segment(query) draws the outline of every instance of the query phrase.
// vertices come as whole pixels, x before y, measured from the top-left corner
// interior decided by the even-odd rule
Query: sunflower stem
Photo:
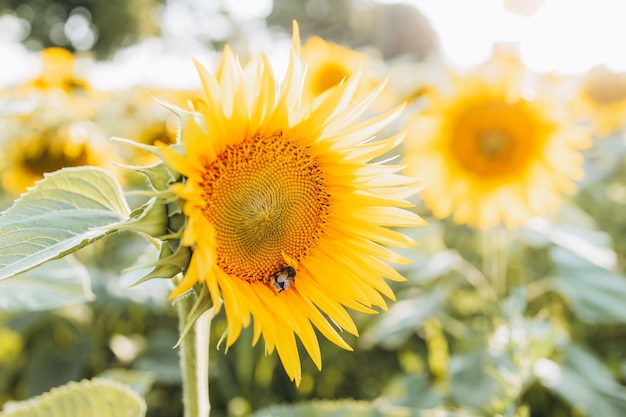
[[[482,232],[482,244],[483,270],[486,277],[491,281],[493,289],[496,294],[498,299],[503,299],[507,293],[507,231],[505,227],[496,226]]]
[[[208,417],[210,410],[208,378],[209,361],[208,356],[209,335],[212,316],[212,309],[201,315],[183,337],[180,346],[180,357],[182,374],[184,417]],[[179,332],[183,332],[186,323],[197,299],[195,292],[181,297],[176,302],[179,320]]]

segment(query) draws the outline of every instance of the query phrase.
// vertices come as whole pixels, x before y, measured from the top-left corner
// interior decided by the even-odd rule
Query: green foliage
[[[79,249],[113,232],[115,226],[124,221],[129,215],[129,209],[123,197],[121,188],[115,179],[106,171],[93,167],[69,168],[48,175],[0,216],[0,280],[25,272],[47,261],[62,257]]]
[[[109,379],[116,381],[125,385],[132,389],[135,392],[140,395],[144,395],[148,393],[152,387],[155,381],[155,377],[154,374],[148,371],[144,371],[120,368],[111,368],[113,369],[108,369],[98,375],[98,378]]]
[[[443,308],[442,304],[448,295],[443,287],[434,291],[416,294],[392,305],[388,314],[383,315],[374,326],[370,327],[363,337],[362,343],[366,346],[376,344],[388,349],[398,348],[402,345],[415,333],[415,329],[422,327],[427,319],[433,316]]]
[[[559,248],[554,248],[550,253],[557,267],[557,276],[551,281],[550,286],[566,298],[575,314],[583,321],[589,324],[614,323],[626,323],[626,280],[624,276],[597,266],[573,255],[569,252]]]
[[[538,375],[542,383],[551,390],[562,397],[585,415],[612,416],[622,416],[626,410],[626,388],[616,382],[610,372],[597,357],[587,350],[578,346],[572,345],[567,348],[562,366],[559,367],[550,362],[542,363],[543,367],[537,370]]]
[[[307,401],[292,405],[274,406],[263,409],[253,414],[252,417],[356,417],[476,417],[480,415],[468,411],[456,409],[448,409],[440,407],[427,410],[418,410],[410,407],[393,405],[384,401],[380,401],[372,403],[364,401],[345,400],[329,401],[324,401],[316,400],[314,401]]]
[[[343,401],[311,401],[289,406],[273,406],[253,414],[253,417],[294,417],[298,416],[307,417],[379,417],[385,416],[392,417],[396,416],[401,417],[412,415],[405,413],[410,410],[402,410],[402,412],[394,412],[390,410],[384,413],[378,410],[371,403],[345,400]]]
[[[87,269],[73,257],[69,256],[62,259],[50,262],[39,267],[18,275],[9,280],[0,281],[0,312],[19,312],[49,310],[67,305],[78,304],[93,300],[94,296],[91,290],[90,278]]]
[[[602,232],[589,214],[572,205],[566,205],[558,217],[551,220],[539,219],[521,231],[472,231],[448,222],[429,219],[429,237],[422,236],[423,231],[406,231],[423,244],[418,251],[405,253],[416,262],[404,271],[411,284],[398,290],[398,300],[387,313],[374,319],[362,339],[364,348],[383,347],[411,360],[402,362],[404,370],[386,386],[377,401],[386,400],[395,405],[425,412],[443,407],[474,411],[477,415],[532,416],[550,415],[552,409],[558,405],[564,414],[622,416],[626,410],[624,387],[620,382],[615,364],[625,359],[623,351],[603,347],[600,340],[591,338],[592,333],[610,341],[621,333],[604,334],[595,326],[625,324],[626,279],[616,261],[620,256],[614,249],[614,243],[607,233]],[[428,324],[434,318],[441,322],[446,342],[431,340],[435,335],[429,333]],[[448,368],[441,372],[441,359],[433,361],[443,348],[450,353]],[[611,352],[613,367],[608,367],[599,356],[601,351]],[[494,239],[483,233],[504,233],[501,238]]]
[[[146,413],[146,405],[144,400],[126,386],[113,380],[99,379],[85,380],[79,382],[71,382],[64,386],[56,388],[47,393],[26,402],[8,404],[0,415],[2,417],[58,417],[77,416],[108,417],[143,417]]]

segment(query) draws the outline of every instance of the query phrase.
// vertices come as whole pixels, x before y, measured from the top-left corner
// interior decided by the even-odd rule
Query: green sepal
[[[181,123],[179,126],[179,131],[178,138],[180,134],[180,126],[182,126],[187,117],[197,117],[200,115],[195,111],[182,109],[182,108],[173,104],[159,99],[152,96],[153,99],[158,103],[176,115],[177,115]]]
[[[214,314],[214,310],[208,290],[205,285],[198,285],[199,293],[194,304],[186,318],[184,328],[180,331],[180,336],[174,348],[177,348],[181,343],[186,335],[193,327],[196,322],[204,313],[208,312],[212,315]],[[174,302],[180,301],[181,298],[186,297],[193,297],[193,290],[178,297]]]
[[[175,253],[168,242],[164,242],[161,247],[159,258],[159,260],[153,263],[133,269],[143,269],[149,267],[155,267],[152,271],[127,287],[127,288],[131,288],[144,282],[153,279],[164,279],[172,278],[184,270],[189,263],[191,252],[189,248],[181,245],[179,245]]]
[[[162,198],[153,197],[142,206],[132,211],[127,221],[117,226],[117,230],[128,230],[147,235],[152,237],[159,238],[167,234],[168,221],[167,206]]]
[[[164,160],[163,156],[161,153],[161,148],[157,146],[139,143],[139,142],[130,139],[119,137],[112,137],[111,140],[132,146],[136,148],[152,154],[156,156],[162,160]],[[183,144],[178,143],[167,146],[170,148],[174,148],[178,153],[184,154],[184,148]],[[171,171],[167,165],[163,163],[164,167],[169,171],[172,177],[176,179],[180,178],[180,174]],[[143,168],[141,167],[131,166],[127,166],[127,168],[133,170],[141,172],[141,170],[136,168]],[[156,166],[161,165],[157,164]]]
[[[174,183],[180,179],[180,174],[170,170],[166,164],[162,162],[157,163],[157,164],[149,166],[140,166],[117,164],[126,169],[139,173],[147,177],[150,185],[154,190],[159,191],[167,190],[170,184]]]
[[[168,231],[175,234],[181,232],[186,224],[186,216],[181,213],[176,213],[177,210],[175,206],[173,209],[174,212],[168,210],[169,219],[168,226]],[[172,205],[168,205],[168,209],[173,206]]]

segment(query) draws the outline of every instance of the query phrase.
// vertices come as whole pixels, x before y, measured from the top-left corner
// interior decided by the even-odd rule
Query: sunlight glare
[[[621,53],[622,43],[626,36],[626,27],[622,22],[626,9],[626,2],[607,0],[546,0],[536,14],[529,16],[515,14],[505,9],[503,0],[484,0],[476,1],[456,0],[406,0],[407,3],[415,5],[430,21],[441,40],[442,54],[451,64],[466,67],[473,66],[487,59],[495,43],[518,43],[522,60],[532,69],[543,72],[550,71],[573,74],[580,74],[595,66],[603,64],[614,70],[626,70],[626,55]]]

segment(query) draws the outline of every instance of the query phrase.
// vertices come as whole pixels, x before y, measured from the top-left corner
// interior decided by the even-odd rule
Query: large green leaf
[[[392,380],[385,388],[382,398],[390,404],[397,406],[407,407],[411,409],[418,410],[431,409],[439,405],[443,402],[443,397],[441,392],[433,385],[433,381],[430,380],[426,373],[421,374],[413,374],[399,375]]]
[[[122,383],[140,395],[145,395],[149,392],[155,381],[155,377],[153,373],[147,371],[119,368],[111,368],[113,369],[108,369],[98,375],[98,378],[109,379]]]
[[[563,248],[597,266],[606,269],[615,269],[617,264],[617,256],[612,247],[612,241],[610,235],[606,232],[599,230],[595,220],[587,213],[579,207],[572,204],[564,204],[556,218],[551,222],[543,218],[535,217],[522,232],[521,236],[526,242],[536,246],[542,246],[549,242]]]
[[[92,300],[94,296],[91,291],[89,275],[87,269],[72,257],[68,257],[48,263],[19,275],[10,280],[0,281],[0,312],[11,311],[15,312],[48,310],[62,306],[80,303]]]
[[[453,355],[449,364],[451,379],[451,396],[457,404],[480,409],[489,408],[489,402],[494,398],[500,398],[504,397],[503,386],[495,379],[493,370],[497,369],[512,372],[510,359],[500,352],[492,352],[485,348],[481,348],[470,352]]]
[[[538,363],[534,368],[535,374],[542,384],[562,397],[577,409],[582,411],[583,416],[622,417],[626,415],[626,389],[616,381],[601,361],[584,348],[569,345],[565,351],[565,359],[562,365],[546,360]]]
[[[626,323],[626,277],[622,275],[599,267],[560,248],[556,247],[551,250],[551,256],[558,268],[558,275],[549,281],[551,288],[566,297],[570,303],[572,309],[580,319],[590,324],[599,323]]]
[[[82,417],[86,416],[95,417],[143,417],[146,413],[146,406],[145,401],[128,387],[118,382],[108,379],[92,379],[79,382],[71,382],[66,385],[53,389],[49,392],[27,401],[6,404],[4,411],[0,413],[0,417]]]
[[[47,261],[64,256],[114,231],[114,226],[127,219],[130,211],[123,196],[121,188],[115,178],[105,170],[93,167],[81,167],[77,168],[67,168],[48,175],[0,215],[0,279],[8,278],[33,268]]]
[[[396,349],[403,345],[413,335],[414,335],[427,319],[436,315],[441,309],[449,291],[440,287],[430,292],[425,292],[413,297],[398,302],[392,305],[388,312],[378,317],[375,324],[364,333],[360,340],[361,346],[368,348],[372,346],[381,346],[388,349]]]

